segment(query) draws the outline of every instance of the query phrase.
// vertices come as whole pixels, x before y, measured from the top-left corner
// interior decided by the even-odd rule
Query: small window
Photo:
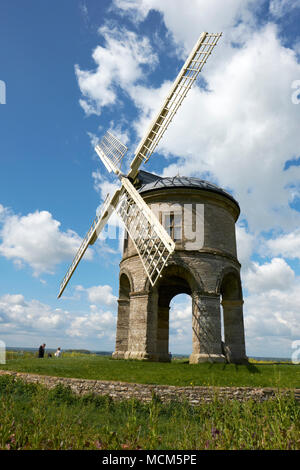
[[[182,239],[182,218],[181,214],[172,212],[169,213],[171,214],[165,214],[164,217],[164,226],[167,232],[174,241],[181,241]]]

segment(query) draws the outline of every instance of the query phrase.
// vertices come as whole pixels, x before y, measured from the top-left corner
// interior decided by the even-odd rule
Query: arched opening
[[[243,303],[242,290],[240,276],[238,272],[229,272],[223,276],[220,288],[221,312],[221,322],[222,320],[221,330],[223,330],[223,338],[222,351],[228,362],[242,362],[245,358],[245,343],[244,334],[243,311]]]
[[[192,291],[189,281],[188,281],[183,273],[173,272],[170,270],[168,274],[163,277],[159,284],[157,290],[158,294],[157,327],[156,350],[160,361],[168,361],[171,359],[169,342],[172,346],[173,352],[180,352],[176,350],[176,335],[174,335],[174,343],[172,337],[172,342],[169,341],[170,335],[170,309],[172,305],[172,300],[177,296],[181,294],[181,301],[183,293],[185,299],[190,298],[190,306],[192,303],[191,299]],[[192,322],[192,312],[190,318],[190,322]]]
[[[169,320],[169,351],[173,358],[177,354],[186,356],[190,356],[192,352],[192,299],[190,295],[186,294],[179,294],[172,298],[170,303]]]
[[[130,302],[130,295],[131,289],[130,282],[128,276],[123,272],[120,277],[119,289],[118,310],[117,330],[116,339],[116,351],[113,355],[114,357],[123,358],[125,353],[128,348],[129,322]]]
[[[130,286],[130,282],[126,274],[122,273],[120,277],[119,292],[119,300],[122,300],[129,301]]]
[[[220,291],[223,300],[241,300],[242,298],[241,285],[240,278],[238,274],[233,272],[228,272],[230,273],[225,274],[222,281]]]
[[[226,301],[242,299],[241,285],[239,277],[236,273],[230,272],[224,276],[221,285],[220,290],[220,294],[221,307],[220,311],[221,317],[221,339],[223,343],[223,348],[226,343],[225,336],[225,325],[224,310],[224,306]],[[228,317],[227,320],[228,323]]]

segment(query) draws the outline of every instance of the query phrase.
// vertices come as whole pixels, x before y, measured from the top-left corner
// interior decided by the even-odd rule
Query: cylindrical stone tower
[[[176,243],[176,249],[155,286],[151,286],[140,259],[130,238],[125,238],[123,257],[120,264],[120,285],[116,341],[115,358],[131,358],[155,361],[169,361],[169,311],[172,298],[181,293],[189,294],[192,299],[192,331],[193,351],[190,357],[190,363],[209,362],[233,362],[238,363],[246,361],[243,316],[243,300],[240,276],[240,264],[237,259],[235,225],[240,212],[239,205],[231,195],[217,186],[197,178],[183,177],[162,178],[140,170],[138,180],[135,184],[143,198]],[[221,338],[221,308],[223,312],[224,343]]]

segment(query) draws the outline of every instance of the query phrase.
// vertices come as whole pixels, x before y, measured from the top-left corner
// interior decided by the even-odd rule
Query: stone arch
[[[199,279],[199,275],[195,276],[195,274],[191,268],[186,266],[182,263],[171,263],[165,268],[163,276],[152,291],[153,302],[155,302],[157,314],[156,343],[156,354],[160,361],[168,361],[172,358],[169,352],[169,324],[170,304],[172,299],[179,294],[185,294],[190,295],[192,301],[199,291],[203,289],[202,281]]]
[[[169,276],[177,276],[182,278],[186,280],[189,284],[192,291],[199,291],[204,292],[204,285],[200,276],[198,272],[194,270],[191,266],[187,264],[181,259],[177,259],[175,260],[169,261],[168,266],[165,267],[163,271],[163,275],[161,279],[157,283],[157,287],[159,286],[163,279]],[[148,277],[146,277],[144,288],[144,292],[149,292],[153,290],[150,282]]]
[[[116,352],[112,354],[114,358],[124,358],[126,352],[128,348],[129,329],[130,325],[129,323],[130,313],[130,294],[133,289],[133,283],[131,275],[125,270],[121,270],[119,280],[119,287],[118,310],[117,329]]]
[[[222,348],[227,361],[237,363],[244,362],[246,358],[245,349],[244,324],[243,319],[243,298],[240,274],[238,271],[233,268],[224,270],[219,287],[223,317],[224,341]]]
[[[134,290],[134,282],[131,274],[130,271],[123,267],[120,271],[119,276],[119,295],[120,293],[121,283],[121,279],[122,275],[125,275],[127,278],[129,282],[130,288],[130,292],[133,292]]]
[[[232,266],[228,266],[223,269],[222,269],[217,277],[216,282],[216,293],[221,296],[221,288],[223,284],[224,286],[224,280],[235,277],[237,280],[239,284],[239,292],[242,297],[242,290],[239,270]]]

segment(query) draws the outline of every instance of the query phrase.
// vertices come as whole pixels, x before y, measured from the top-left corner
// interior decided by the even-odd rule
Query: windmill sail
[[[102,141],[94,148],[109,172],[113,171],[122,180],[122,187],[116,191],[112,197],[106,200],[100,216],[94,220],[60,286],[60,291],[58,297],[60,297],[89,245],[94,243],[114,210],[116,210],[123,221],[141,259],[151,284],[154,285],[175,248],[175,244],[153,213],[130,182],[136,179],[140,165],[148,160],[158,144],[177,111],[207,60],[222,34],[202,33],[176,79],[168,95],[158,113],[137,148],[128,173],[127,178],[121,174],[121,163],[128,148],[109,132],[106,133]]]
[[[123,158],[128,149],[124,144],[111,133],[108,130],[100,142],[95,148],[95,150],[99,156],[105,166],[109,172],[113,171],[114,173],[119,174]]]
[[[91,226],[83,240],[71,264],[60,285],[60,290],[58,296],[59,299],[72,276],[78,264],[82,258],[87,249],[89,245],[93,244],[106,224],[110,216],[114,210],[119,201],[119,197],[120,189],[118,189],[112,197],[107,196],[101,208],[99,216],[97,216],[92,223]]]
[[[211,33],[202,33],[174,82],[168,95],[152,123],[136,149],[135,156],[131,164],[131,171],[128,176],[132,178],[135,177],[139,167],[143,162],[147,162],[149,158],[157,146],[163,135],[173,118],[182,102],[198,76],[212,51],[223,33],[209,34]]]
[[[122,177],[122,186],[124,191],[116,210],[123,222],[132,240],[139,255],[152,286],[154,286],[160,275],[170,256],[175,251],[175,244],[154,214],[127,178]]]

